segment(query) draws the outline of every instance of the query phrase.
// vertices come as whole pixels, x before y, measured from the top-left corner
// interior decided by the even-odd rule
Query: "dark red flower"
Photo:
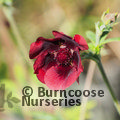
[[[83,70],[83,67],[81,63],[80,52],[80,50],[87,50],[88,48],[88,46],[85,40],[82,36],[78,35],[76,35],[75,34],[74,39],[71,37],[59,32],[55,31],[53,31],[53,35],[56,37],[52,39],[48,39],[41,37],[39,37],[36,41],[31,44],[29,54],[30,59],[36,59],[35,63],[34,64],[34,72],[37,76],[39,80],[40,81],[48,86],[49,88],[54,90],[65,89],[71,85],[76,81],[80,74]]]

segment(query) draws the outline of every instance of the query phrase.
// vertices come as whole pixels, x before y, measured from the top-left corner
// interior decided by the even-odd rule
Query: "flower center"
[[[70,64],[72,56],[72,54],[70,50],[71,49],[65,48],[60,48],[60,50],[58,51],[56,59],[57,59],[58,64],[62,65],[66,65]]]

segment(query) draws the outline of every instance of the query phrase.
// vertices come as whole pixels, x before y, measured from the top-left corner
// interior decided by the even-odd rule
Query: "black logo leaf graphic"
[[[7,100],[9,100],[12,96],[12,92],[10,92],[7,96]]]
[[[7,100],[8,106],[9,108],[13,108],[13,103],[19,103],[20,101],[18,98],[14,97],[12,97],[12,92],[10,92],[7,96]]]
[[[13,104],[9,101],[8,102],[8,106],[9,108],[13,108]]]
[[[13,96],[10,100],[15,103],[19,103],[20,101],[18,98],[14,97]]]
[[[12,97],[13,93],[12,95],[12,92],[10,92],[6,95],[8,96],[5,96],[5,86],[3,83],[0,87],[0,112],[3,112],[4,110],[4,104],[7,103],[9,108],[13,108],[14,106],[14,104],[16,104],[20,102],[20,99],[16,98],[17,97]]]

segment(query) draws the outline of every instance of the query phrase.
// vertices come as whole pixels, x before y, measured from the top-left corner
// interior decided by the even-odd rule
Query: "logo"
[[[102,90],[74,90],[48,90],[43,87],[38,87],[37,91],[34,91],[32,87],[30,86],[25,86],[22,90],[22,95],[23,93],[22,100],[22,106],[79,106],[81,105],[81,101],[80,97],[82,96],[87,97],[94,97],[98,96],[99,97],[103,97],[104,95],[104,91]],[[36,97],[34,96],[37,95]]]
[[[17,98],[12,96],[12,92],[10,92],[8,93],[6,99],[5,96],[5,91],[6,93],[5,88],[5,84],[1,84],[0,87],[0,112],[3,112],[5,110],[4,107],[5,103],[6,105],[7,103],[9,108],[13,108],[13,103],[15,103],[15,104],[20,102],[21,101]]]

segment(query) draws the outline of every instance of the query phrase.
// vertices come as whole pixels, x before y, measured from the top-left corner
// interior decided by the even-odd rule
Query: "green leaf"
[[[11,99],[9,98],[12,97],[12,92],[10,92],[7,96],[7,100]]]
[[[98,44],[95,48],[96,55],[97,54],[101,53],[100,52],[100,46]]]
[[[88,59],[94,60],[95,62],[99,62],[98,59],[99,55],[93,54],[92,52],[86,53],[88,52],[84,52],[82,53],[81,54],[81,60]]]
[[[95,45],[93,43],[89,43],[88,45],[90,50],[93,52],[95,52]]]
[[[96,39],[96,37],[95,33],[91,31],[87,31],[86,34],[87,38],[93,43],[95,43]]]
[[[103,35],[100,39],[100,43],[104,42],[104,41],[108,35],[109,34],[107,34]]]
[[[109,7],[106,11],[106,14],[108,14],[110,10],[109,11]]]
[[[11,97],[13,98],[9,99],[15,103],[19,103],[21,101],[17,98],[15,97]]]
[[[111,38],[104,40],[106,41],[102,41],[101,40],[100,45],[103,45],[107,43],[116,41],[120,41],[120,37],[116,37],[118,38]]]
[[[8,101],[8,106],[9,108],[13,108],[13,104],[12,103]]]
[[[102,13],[101,19],[105,25],[104,17],[105,19],[105,15],[109,13],[109,7],[104,13],[103,11],[103,15]]]

